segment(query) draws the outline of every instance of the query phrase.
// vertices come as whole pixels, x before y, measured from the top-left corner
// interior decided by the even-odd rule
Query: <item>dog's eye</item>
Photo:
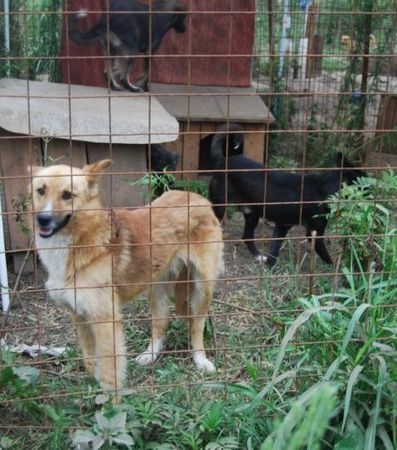
[[[66,191],[63,191],[61,196],[62,200],[70,200],[72,197],[72,193],[70,191],[64,190]]]
[[[43,187],[41,187],[37,189],[37,193],[41,196],[43,196],[45,193],[45,188]]]

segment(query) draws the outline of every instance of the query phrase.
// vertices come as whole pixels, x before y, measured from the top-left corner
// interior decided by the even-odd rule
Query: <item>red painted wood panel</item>
[[[183,35],[172,31],[167,34],[159,50],[152,58],[152,81],[166,83],[248,87],[251,80],[251,69],[255,21],[255,0],[181,0],[188,5],[190,13],[186,19],[187,29]],[[63,34],[61,54],[71,58],[61,61],[61,77],[63,82],[67,82],[97,86],[106,86],[107,84],[103,75],[103,64],[100,44],[80,45],[66,39],[65,25]],[[68,0],[68,11],[84,9],[91,11],[106,10],[106,0]],[[88,28],[99,19],[99,13],[92,13],[82,23],[82,29]],[[136,78],[140,71],[138,64],[132,75],[132,79]],[[227,11],[227,13],[213,13],[217,11]],[[77,56],[87,58],[79,59],[72,59]],[[174,57],[167,55],[179,55]]]

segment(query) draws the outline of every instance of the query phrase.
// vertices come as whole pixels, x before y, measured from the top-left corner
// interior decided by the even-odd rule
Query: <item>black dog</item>
[[[109,14],[104,14],[96,25],[86,32],[79,31],[77,25],[78,19],[86,17],[87,13],[83,11],[69,16],[69,36],[74,42],[86,44],[100,39],[105,56],[110,55],[111,60],[106,62],[106,71],[111,87],[116,90],[120,90],[124,87],[133,92],[139,92],[147,89],[149,65],[149,57],[144,57],[144,70],[135,86],[129,80],[129,74],[134,62],[134,56],[139,53],[148,55],[153,54],[157,51],[165,34],[171,29],[181,33],[185,32],[186,7],[177,0],[157,0],[150,6],[135,0],[111,0]]]
[[[219,220],[223,218],[225,211],[225,204],[237,204],[245,219],[244,237],[247,247],[257,260],[265,260],[269,266],[274,266],[283,240],[292,226],[301,224],[306,227],[307,236],[311,239],[312,231],[316,231],[315,250],[324,262],[332,265],[332,260],[325,245],[323,237],[327,223],[326,214],[329,210],[327,204],[323,202],[331,195],[340,190],[342,183],[350,184],[360,176],[365,176],[364,172],[358,169],[340,153],[337,154],[337,164],[338,170],[331,170],[307,174],[297,173],[291,173],[279,170],[266,172],[264,166],[242,155],[232,155],[225,159],[226,140],[232,141],[232,146],[237,140],[241,143],[241,136],[221,134],[214,137],[211,147],[211,152],[214,168],[229,170],[226,177],[224,172],[215,173],[210,182],[209,191],[210,199],[214,205],[214,211]],[[254,242],[254,233],[261,216],[275,223],[275,227],[268,257],[263,257]],[[236,132],[236,125],[231,129]]]
[[[150,144],[150,152],[148,148],[147,157],[147,166],[151,173],[157,176],[161,176],[165,172],[175,172],[177,168],[179,157],[178,155],[167,150],[159,144]],[[164,193],[164,187],[158,185],[155,189],[153,193],[155,197],[157,197]],[[174,183],[169,181],[168,186],[170,188],[174,187]]]

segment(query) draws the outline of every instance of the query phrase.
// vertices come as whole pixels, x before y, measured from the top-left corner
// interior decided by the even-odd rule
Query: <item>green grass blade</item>
[[[334,364],[329,368],[324,376],[323,381],[329,381],[330,379],[338,369],[341,362],[344,354],[353,334],[355,328],[365,310],[371,307],[371,305],[364,303],[359,306],[354,313],[349,323],[348,329],[342,343],[340,354],[336,360],[336,364]]]
[[[370,420],[366,431],[365,438],[366,436],[364,450],[375,450],[375,440],[377,432],[378,422],[380,411],[381,402],[383,386],[387,375],[386,364],[384,358],[378,355],[377,358],[379,362],[379,367],[378,382],[376,388],[376,397],[375,404],[370,413]]]
[[[273,384],[274,383],[279,371],[281,364],[283,360],[289,343],[296,333],[300,326],[310,319],[312,315],[318,313],[322,311],[330,311],[336,309],[345,310],[341,305],[334,305],[332,306],[325,306],[311,309],[307,310],[300,314],[294,322],[289,328],[282,341],[280,347],[277,357],[275,365],[272,380]]]
[[[357,380],[360,374],[364,367],[360,365],[359,365],[355,367],[350,375],[347,386],[346,391],[344,406],[344,414],[342,426],[342,431],[344,431],[348,415],[350,408],[350,404],[352,392],[353,387]]]

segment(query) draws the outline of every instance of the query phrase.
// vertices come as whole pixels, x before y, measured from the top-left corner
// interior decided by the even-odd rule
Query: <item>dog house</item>
[[[208,152],[207,137],[214,132],[218,124],[228,121],[238,122],[245,128],[247,144],[244,149],[247,155],[263,163],[266,149],[266,135],[269,126],[274,120],[263,102],[251,86],[251,71],[255,31],[255,0],[181,0],[189,8],[185,22],[187,29],[184,35],[171,31],[165,36],[159,50],[152,56],[150,75],[151,85],[150,94],[155,96],[168,112],[176,117],[181,127],[179,140],[166,146],[180,155],[179,164],[185,178],[197,177],[197,171],[204,168]],[[67,39],[65,23],[63,34],[61,72],[62,82],[94,86],[108,86],[103,73],[104,59],[100,43],[81,45]],[[107,0],[67,0],[67,11],[87,10],[91,13],[81,21],[82,30],[90,28],[107,8]],[[142,68],[142,56],[138,56],[131,79],[136,79]]]
[[[132,207],[141,205],[147,200],[141,187],[133,184],[146,173],[146,149],[148,143],[162,143],[176,140],[178,136],[178,122],[169,115],[155,98],[136,96],[128,92],[115,92],[102,88],[12,79],[1,79],[0,84],[0,166],[2,202],[4,215],[7,250],[14,252],[27,251],[29,238],[22,225],[28,198],[29,166],[60,163],[80,166],[104,158],[111,158],[113,162],[108,174],[101,179],[101,196],[105,206],[115,206]]]

